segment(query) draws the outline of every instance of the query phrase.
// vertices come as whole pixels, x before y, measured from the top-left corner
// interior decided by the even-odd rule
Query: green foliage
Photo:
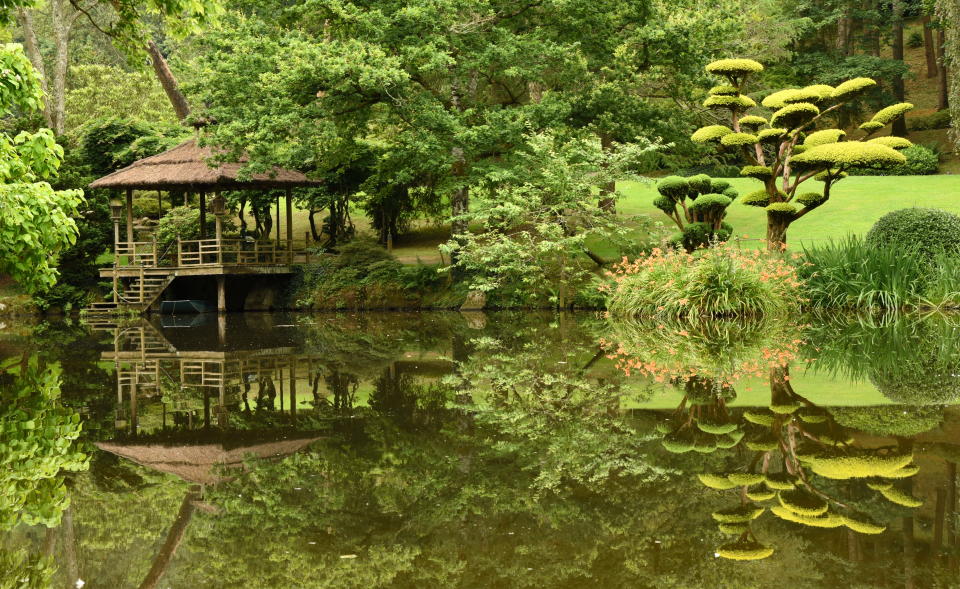
[[[877,248],[889,248],[902,251],[914,250],[924,258],[931,259],[938,254],[960,254],[960,216],[942,210],[916,207],[911,207],[887,213],[877,221],[866,235],[865,242],[867,246]]]
[[[182,141],[186,129],[175,125],[159,123],[153,124],[136,119],[110,116],[86,121],[77,131],[78,137],[79,155],[93,176],[99,177],[131,164],[135,161],[163,151]]]
[[[914,49],[918,48],[923,47],[924,43],[923,36],[919,31],[913,31],[909,36],[906,41],[906,46]]]
[[[640,148],[621,146],[613,150],[603,150],[599,141],[563,141],[551,135],[536,135],[528,138],[528,152],[516,155],[525,162],[524,172],[505,180],[495,187],[478,186],[473,189],[475,207],[458,220],[480,229],[446,243],[442,249],[456,257],[455,269],[470,273],[470,288],[488,292],[514,287],[527,303],[565,307],[571,303],[573,294],[591,279],[596,263],[587,251],[590,239],[601,239],[624,251],[631,247],[628,227],[613,212],[597,206],[593,186],[629,175],[633,162],[654,147]],[[618,192],[609,197],[618,198]]]
[[[816,131],[807,135],[803,142],[803,145],[810,147],[832,143],[836,143],[840,141],[846,136],[846,132],[840,129],[823,129],[825,130]]]
[[[756,61],[748,59],[722,59],[710,63],[706,66],[706,70],[711,73],[725,76],[740,77],[749,74],[763,71],[763,65]]]
[[[794,157],[791,161],[796,165],[807,169],[828,168],[844,168],[866,167],[876,168],[900,165],[906,163],[906,157],[892,148],[880,144],[867,142],[843,142],[816,146]]]
[[[893,149],[901,150],[909,147],[914,144],[907,139],[902,137],[892,136],[883,136],[868,140],[868,143],[875,143],[889,147]]]
[[[42,366],[37,356],[25,356],[3,362],[0,377],[0,422],[3,432],[0,445],[0,522],[0,529],[10,529],[21,521],[29,525],[41,524],[50,527],[58,524],[62,513],[69,503],[63,479],[63,471],[81,471],[87,468],[87,456],[75,448],[72,443],[80,435],[80,415],[59,405],[61,373],[58,365]]]
[[[754,560],[760,560],[770,557],[774,552],[774,548],[759,543],[755,541],[743,540],[733,543],[725,544],[717,549],[717,555],[722,558],[745,561]]]
[[[899,151],[907,160],[901,164],[887,168],[853,168],[848,171],[855,175],[884,175],[895,176],[928,175],[940,173],[940,158],[936,152],[923,145],[912,144]]]
[[[339,255],[321,257],[318,261],[305,267],[294,288],[292,298],[298,307],[328,309],[388,309],[428,307],[435,303],[443,288],[444,278],[436,265],[401,264],[375,240],[364,236],[360,236],[339,247]],[[461,294],[459,299],[450,301],[447,306],[455,306],[462,302]]]
[[[784,128],[769,128],[769,129],[761,129],[757,135],[759,140],[763,142],[777,141],[787,134],[788,130]]]
[[[72,217],[84,199],[80,190],[54,190],[48,182],[55,178],[63,158],[63,149],[58,145],[50,129],[42,129],[34,133],[23,131],[12,137],[5,132],[0,133],[0,273],[9,274],[26,292],[37,292],[50,286],[56,281],[55,257],[76,240],[77,227]],[[19,45],[8,44],[0,48],[0,109],[7,113],[14,109],[37,112],[41,107],[42,93],[40,81]]]
[[[859,77],[843,82],[835,87],[831,95],[831,97],[837,100],[849,100],[864,92],[877,84],[877,82],[871,78]]]
[[[704,143],[712,141],[718,141],[726,135],[733,133],[733,131],[728,127],[721,125],[710,125],[699,129],[691,135],[691,140],[697,143]]]
[[[748,115],[739,119],[739,122],[742,127],[755,128],[768,124],[768,120],[763,117],[755,115]]]
[[[53,586],[53,578],[56,571],[56,565],[51,557],[39,555],[31,555],[23,547],[11,550],[0,548],[0,587],[7,589],[47,589]]]
[[[199,208],[186,206],[179,206],[168,210],[158,223],[154,235],[160,251],[167,250],[178,238],[182,240],[196,240],[201,238],[200,213]],[[222,223],[223,232],[228,233],[236,230],[236,224],[230,217],[224,216]],[[215,220],[212,215],[207,215],[206,235],[211,238],[215,233]]]
[[[950,110],[943,110],[932,114],[923,116],[917,116],[913,117],[908,120],[908,129],[918,131],[937,129],[946,129],[951,127]]]
[[[728,146],[746,146],[755,144],[759,142],[759,138],[755,135],[747,133],[729,133],[720,138],[721,145]]]
[[[94,119],[107,119],[117,117],[130,120],[177,123],[168,98],[153,73],[148,71],[127,71],[115,66],[89,63],[70,67],[70,88],[66,93],[66,129],[68,134]]]
[[[775,127],[780,126],[791,128],[796,127],[812,119],[820,113],[820,109],[816,105],[809,103],[802,102],[796,103],[788,104],[773,113],[770,118],[770,124]]]
[[[895,120],[914,108],[914,104],[905,102],[888,106],[875,113],[872,119],[874,121],[886,125],[891,123]]]

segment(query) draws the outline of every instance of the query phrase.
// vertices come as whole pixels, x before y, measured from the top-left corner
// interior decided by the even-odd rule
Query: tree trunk
[[[930,17],[926,15],[922,18],[924,47],[927,71],[926,76],[928,78],[936,77],[939,73],[939,67],[937,61],[937,53],[932,29],[930,25],[931,21]]]
[[[147,50],[150,56],[154,71],[174,109],[179,120],[184,121],[190,113],[190,109],[187,101],[180,89],[177,81],[155,42],[151,39],[147,45]]]
[[[894,0],[893,5],[893,59],[903,62],[904,58],[904,33],[903,10],[903,0]],[[905,88],[904,81],[902,76],[896,76],[893,81],[893,92],[895,97],[898,102],[905,102]],[[907,131],[905,118],[901,116],[893,121],[891,134],[895,136],[906,137]]]
[[[164,543],[155,558],[152,567],[140,585],[140,589],[151,589],[155,588],[166,572],[169,565],[172,561],[177,549],[183,538],[195,508],[194,503],[200,496],[199,485],[192,485],[185,495],[178,513],[168,532]]]
[[[33,23],[33,16],[31,11],[22,7],[18,9],[17,17],[23,31],[25,52],[39,76],[44,93],[48,93],[48,87],[43,58],[39,50],[39,44],[36,35]],[[45,100],[43,111],[44,120],[47,127],[53,128],[52,110],[50,102]]]
[[[70,33],[76,14],[67,14],[69,4],[68,0],[52,0],[51,5],[55,52],[52,86],[50,95],[52,128],[56,135],[62,135],[65,130],[65,120],[66,116],[65,107],[66,82],[68,74]]]
[[[766,237],[768,251],[778,252],[782,252],[786,249],[787,231],[789,224],[789,220],[783,219],[781,215],[768,212],[767,232]]]
[[[603,184],[600,188],[599,208],[610,213],[616,213],[616,201],[612,196],[616,189],[616,180]],[[613,141],[609,133],[602,133],[600,136],[602,151],[607,154],[612,146]]]
[[[949,93],[948,70],[946,55],[946,42],[944,29],[942,27],[938,30],[937,41],[937,45],[939,48],[939,63],[940,63],[938,84],[939,88],[938,110],[946,110],[949,106]]]

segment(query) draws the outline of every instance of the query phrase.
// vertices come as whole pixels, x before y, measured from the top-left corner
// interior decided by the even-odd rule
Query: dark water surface
[[[714,321],[701,324],[611,322],[595,315],[370,313],[301,315],[252,314],[82,325],[68,321],[28,325],[5,322],[0,332],[0,587],[173,588],[403,587],[959,587],[956,464],[960,456],[960,318],[808,318],[794,323]]]

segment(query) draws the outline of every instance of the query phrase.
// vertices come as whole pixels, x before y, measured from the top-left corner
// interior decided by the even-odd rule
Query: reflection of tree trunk
[[[189,489],[184,498],[175,520],[167,533],[167,537],[156,556],[149,572],[140,585],[140,589],[154,589],[166,572],[169,565],[172,561],[178,547],[182,540],[195,508],[193,503],[200,498],[200,489],[199,485],[193,485]]]
[[[151,59],[155,74],[170,101],[179,120],[183,121],[190,113],[190,109],[186,99],[180,89],[177,81],[169,67],[165,59],[154,41],[150,40],[147,45],[146,49]]]
[[[80,573],[76,550],[76,541],[73,517],[73,506],[66,509],[63,515],[62,526],[63,532],[64,556],[66,560],[66,570],[68,578],[68,586],[73,588],[80,577]]]
[[[945,516],[947,524],[947,544],[950,555],[950,561],[949,566],[951,570],[956,570],[957,566],[956,546],[957,548],[956,519],[957,487],[956,481],[957,475],[956,463],[952,462],[947,462],[947,479]]]
[[[914,540],[914,521],[912,517],[903,517],[903,553],[904,583],[905,589],[912,589],[915,587],[914,580],[915,553]]]
[[[944,525],[944,521],[946,493],[942,487],[937,487],[936,492],[934,524],[934,530],[932,544],[931,548],[934,556],[938,555],[942,548]]]

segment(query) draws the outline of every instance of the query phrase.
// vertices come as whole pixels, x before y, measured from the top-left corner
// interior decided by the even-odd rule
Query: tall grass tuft
[[[624,262],[616,268],[607,302],[608,311],[615,316],[689,318],[707,316],[720,317],[770,315],[781,314],[799,308],[801,283],[796,269],[781,256],[758,251],[744,252],[732,245],[725,244],[714,248],[688,253],[682,251],[654,249],[650,255],[632,262]]]
[[[844,239],[804,248],[804,262],[799,269],[809,304],[814,307],[874,309],[938,308],[956,307],[960,300],[960,259],[942,254],[928,259],[911,249],[895,248],[880,248],[867,245],[861,237],[849,236]]]

